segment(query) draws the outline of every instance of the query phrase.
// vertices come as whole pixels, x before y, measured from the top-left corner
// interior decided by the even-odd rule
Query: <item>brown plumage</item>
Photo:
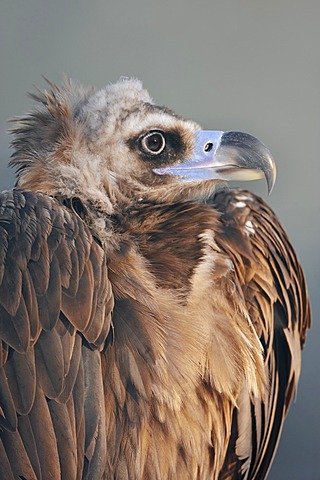
[[[257,178],[265,175],[271,190],[274,180],[274,163],[265,146],[252,137],[238,132],[202,132],[195,122],[186,121],[169,110],[155,106],[139,81],[124,79],[99,91],[76,86],[68,81],[61,87],[49,84],[50,90],[33,95],[39,106],[28,116],[18,119],[14,132],[12,163],[17,171],[17,188],[0,194],[0,478],[7,479],[182,479],[264,479],[270,467],[286,412],[296,389],[300,367],[300,353],[310,321],[310,310],[302,270],[286,235],[276,217],[261,199],[243,190],[216,190],[217,183],[229,178]]]

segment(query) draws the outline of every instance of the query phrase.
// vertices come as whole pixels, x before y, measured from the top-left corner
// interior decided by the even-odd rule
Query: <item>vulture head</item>
[[[37,110],[27,117],[20,119],[19,127],[15,129],[14,152],[12,163],[18,170],[18,186],[68,198],[79,197],[85,207],[95,205],[97,211],[110,216],[128,203],[146,198],[162,201],[192,200],[209,198],[218,183],[225,180],[248,180],[266,177],[269,193],[275,183],[275,164],[268,149],[259,141],[250,135],[239,132],[205,131],[195,122],[185,119],[166,108],[155,105],[139,80],[123,78],[99,91],[82,88],[68,81],[61,87],[50,84],[50,90],[32,96],[39,102]]]

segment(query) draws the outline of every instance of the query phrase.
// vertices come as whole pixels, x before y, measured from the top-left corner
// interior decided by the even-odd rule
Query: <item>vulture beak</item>
[[[161,175],[172,175],[180,177],[178,181],[185,182],[208,180],[250,180],[259,179],[265,177],[268,185],[268,193],[270,194],[273,188],[276,177],[276,166],[271,154],[265,145],[256,138],[248,134],[235,131],[204,131],[195,132],[195,142],[194,153],[192,158],[178,164],[161,168],[154,169],[154,172]]]

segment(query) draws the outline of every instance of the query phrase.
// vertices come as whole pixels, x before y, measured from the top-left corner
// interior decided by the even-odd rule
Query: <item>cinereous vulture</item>
[[[246,191],[220,187],[228,179],[239,180],[265,177],[270,191],[275,181],[275,164],[268,149],[254,137],[240,132],[204,131],[195,122],[186,120],[164,107],[156,106],[138,80],[123,78],[101,90],[86,88],[66,80],[61,88],[48,82],[47,90],[32,95],[38,106],[29,114],[15,120],[12,163],[17,173],[16,187],[0,195],[0,479],[77,479],[158,480],[263,479],[267,475],[280,435],[283,421],[296,389],[300,368],[300,353],[310,321],[310,310],[304,277],[294,251],[275,214],[260,198]]]

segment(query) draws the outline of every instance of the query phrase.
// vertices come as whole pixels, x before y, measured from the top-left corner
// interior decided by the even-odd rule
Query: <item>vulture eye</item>
[[[154,155],[159,155],[164,149],[166,144],[164,135],[160,132],[158,131],[148,132],[145,136],[144,135],[141,139],[141,149],[146,153]]]

